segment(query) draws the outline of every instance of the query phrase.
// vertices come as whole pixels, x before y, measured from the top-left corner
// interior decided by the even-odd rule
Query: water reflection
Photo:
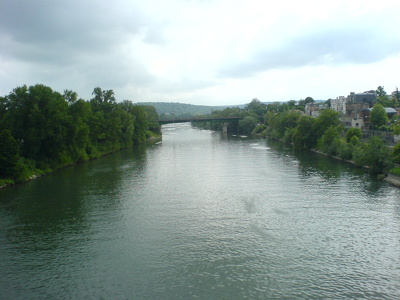
[[[399,191],[370,177],[360,169],[308,152],[297,152],[287,145],[249,137],[234,137],[193,129],[186,125],[163,128],[164,137],[162,143],[120,152],[89,163],[66,169],[33,182],[0,192],[0,256],[8,258],[0,261],[0,288],[5,298],[72,298],[185,299],[196,298],[207,299],[280,298],[308,299],[331,298],[398,298],[400,287],[398,281],[400,258],[397,250],[400,245]]]

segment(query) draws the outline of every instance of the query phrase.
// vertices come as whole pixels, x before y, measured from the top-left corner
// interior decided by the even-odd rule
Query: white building
[[[331,99],[331,109],[336,111],[344,115],[346,112],[346,106],[347,98],[343,96],[339,96],[335,99]]]

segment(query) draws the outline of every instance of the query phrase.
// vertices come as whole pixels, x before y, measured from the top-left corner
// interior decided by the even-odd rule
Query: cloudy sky
[[[332,1],[310,0],[150,0],[146,1],[132,0],[103,1],[99,0],[0,0],[0,95],[8,95],[15,87],[42,83],[62,93],[65,89],[76,91],[83,99],[90,99],[94,86],[114,90],[117,100],[176,102],[207,105],[246,104],[256,97],[262,101],[282,101],[303,99],[308,96],[321,100],[377,88],[381,84],[388,93],[400,86],[400,0],[338,0]]]

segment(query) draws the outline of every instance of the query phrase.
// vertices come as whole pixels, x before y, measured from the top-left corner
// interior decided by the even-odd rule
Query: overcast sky
[[[103,1],[99,0],[0,0],[0,95],[6,95],[18,86],[42,83],[62,93],[65,89],[76,91],[80,97],[89,100],[94,87],[114,90],[117,100],[176,102],[206,105],[248,104],[254,97],[264,101],[282,101],[303,99],[308,96],[322,100],[378,88],[381,84],[389,94],[400,85],[400,0],[338,0],[332,1],[310,0],[150,0],[146,1],[132,0]]]

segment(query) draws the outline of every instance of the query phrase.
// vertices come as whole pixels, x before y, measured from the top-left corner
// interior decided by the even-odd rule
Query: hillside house
[[[319,103],[313,102],[311,103],[307,103],[305,106],[305,114],[314,117],[318,117],[320,114],[320,110],[326,109],[327,107],[328,106],[324,103]]]
[[[339,96],[335,99],[331,99],[331,109],[336,111],[340,113],[340,115],[345,115],[346,113],[346,106],[347,98],[343,96]]]
[[[352,92],[348,95],[345,107],[345,114],[342,120],[346,127],[352,127],[361,128],[366,125],[366,115],[370,116],[366,109],[372,108],[376,100],[376,91],[368,91],[363,93],[356,93]]]

